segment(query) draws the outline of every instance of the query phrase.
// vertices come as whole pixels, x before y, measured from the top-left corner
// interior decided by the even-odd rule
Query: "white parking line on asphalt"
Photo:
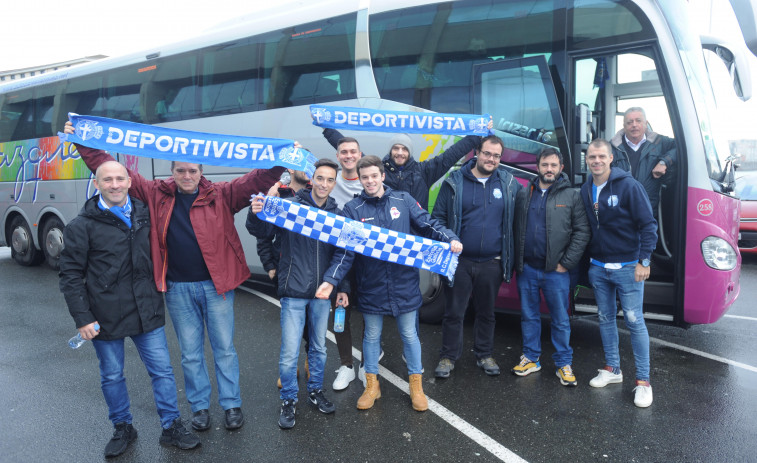
[[[722,357],[699,350],[666,341],[656,338],[650,336],[650,342],[667,347],[686,352],[726,364],[757,373],[757,367],[747,364]],[[583,318],[579,318],[576,320],[598,325],[598,321]],[[622,328],[618,328],[618,332],[630,335],[629,331]]]
[[[450,425],[481,446],[500,460],[507,463],[525,463],[526,461],[511,451],[434,400],[427,396],[429,404],[429,410],[434,413]],[[379,364],[379,374],[392,384],[409,396],[409,383]],[[274,305],[281,307],[279,300],[252,289],[240,286],[239,289],[257,296]],[[353,355],[359,362],[362,358],[362,352],[353,346]],[[331,331],[327,331],[327,337],[332,343],[336,343],[335,337]]]
[[[744,320],[757,321],[757,317],[749,317],[745,316],[733,315],[726,314],[722,316],[725,318],[731,318]]]

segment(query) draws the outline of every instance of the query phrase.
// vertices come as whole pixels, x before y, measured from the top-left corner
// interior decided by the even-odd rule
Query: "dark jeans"
[[[478,360],[492,355],[495,322],[494,309],[495,300],[503,280],[501,262],[498,258],[484,262],[475,262],[460,256],[454,280],[454,286],[445,288],[447,300],[442,327],[442,347],[440,351],[440,358],[447,358],[455,361],[462,355],[463,335],[463,322],[469,299],[472,297],[475,312],[474,333],[474,354]]]

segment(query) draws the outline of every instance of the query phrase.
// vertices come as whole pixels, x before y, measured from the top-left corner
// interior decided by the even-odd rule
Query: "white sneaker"
[[[653,400],[653,394],[651,385],[649,384],[641,385],[637,380],[637,385],[634,389],[635,395],[634,403],[637,407],[644,408],[648,407],[652,404]]]
[[[346,389],[349,385],[355,378],[355,373],[354,368],[348,366],[342,365],[337,371],[337,376],[334,381],[332,387],[336,391],[340,391]]]
[[[590,386],[597,388],[605,387],[609,384],[618,383],[622,383],[623,379],[622,372],[616,374],[611,371],[604,369],[600,369],[602,370],[598,370],[598,375],[589,382]]]
[[[359,366],[358,373],[358,378],[362,383],[364,388],[367,387],[365,372],[364,363],[365,362],[361,361]],[[379,361],[383,358],[384,354],[383,348],[380,353],[379,360]]]

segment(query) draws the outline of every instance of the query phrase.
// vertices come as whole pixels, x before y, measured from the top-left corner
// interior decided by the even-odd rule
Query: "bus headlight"
[[[701,248],[705,263],[710,267],[714,269],[728,271],[734,269],[737,264],[737,254],[733,247],[728,242],[721,238],[713,236],[709,236],[702,241]]]

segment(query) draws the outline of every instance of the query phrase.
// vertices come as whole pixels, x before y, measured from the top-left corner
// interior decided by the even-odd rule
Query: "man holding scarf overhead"
[[[165,293],[166,304],[176,332],[181,350],[186,392],[193,414],[192,427],[200,432],[210,428],[209,412],[211,385],[204,355],[204,333],[206,328],[213,352],[220,405],[225,411],[225,425],[228,430],[239,429],[244,423],[239,382],[239,361],[233,344],[234,326],[234,289],[250,276],[242,246],[234,224],[234,214],[248,206],[251,194],[267,191],[279,179],[284,168],[279,166],[266,170],[256,169],[230,182],[212,183],[203,176],[201,164],[171,161],[172,178],[161,180],[149,180],[130,170],[132,184],[129,193],[147,204],[153,224],[150,231],[151,253],[154,264],[154,277],[158,290]],[[114,159],[106,152],[76,144],[77,149],[90,170],[94,171],[103,163]],[[64,134],[75,134],[73,123],[67,121]]]

